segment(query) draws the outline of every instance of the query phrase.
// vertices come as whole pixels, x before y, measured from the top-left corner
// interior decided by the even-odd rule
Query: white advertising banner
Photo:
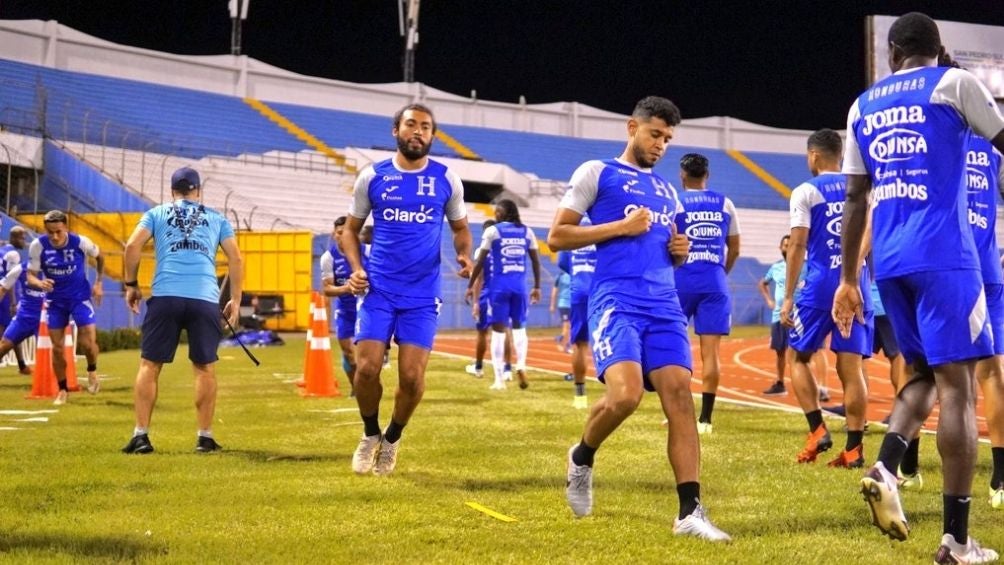
[[[955,61],[981,79],[997,100],[1004,99],[1004,27],[936,20],[943,45]],[[872,83],[890,74],[888,62],[888,32],[897,16],[870,16],[871,42],[870,79]]]

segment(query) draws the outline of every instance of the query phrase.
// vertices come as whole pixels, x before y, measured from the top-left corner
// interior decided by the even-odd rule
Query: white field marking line
[[[317,409],[313,409],[307,410],[307,412],[314,413],[330,413],[328,414],[351,412],[358,412],[358,408],[335,408],[337,409],[323,410]]]
[[[740,356],[753,350],[758,349],[769,348],[769,345],[759,344],[743,349],[735,353],[733,357],[733,361],[742,367],[754,372],[766,375],[772,378],[776,378],[776,374],[760,369],[741,360]],[[935,435],[937,430],[931,430],[921,429],[921,433]],[[989,444],[990,442],[989,438],[980,438],[979,442]],[[801,409],[787,410],[802,413]],[[760,407],[768,407],[765,401]],[[870,422],[882,426],[881,422]],[[729,399],[719,399],[719,401],[729,401]],[[881,379],[875,378],[884,383]],[[938,410],[937,406],[934,410]]]
[[[272,376],[278,379],[295,378],[299,378],[304,375],[301,373],[272,373]]]
[[[352,425],[357,426],[361,423],[357,421],[352,421],[354,422],[347,422],[341,423],[329,424],[330,427],[348,426]]]
[[[470,356],[455,354],[433,350],[432,353],[443,357],[467,361],[471,360]],[[537,372],[560,376],[563,376],[569,372],[564,372],[540,368],[527,365],[527,370],[531,370]],[[587,376],[586,379],[598,382],[596,378],[591,376]]]
[[[0,427],[0,431],[14,431],[19,430],[22,428],[14,427]]]
[[[30,417],[28,418],[15,419],[11,421],[18,422],[48,422],[50,418],[46,417]]]
[[[737,351],[733,356],[733,361],[742,367],[754,372],[776,379],[776,373],[768,371],[747,363],[741,360],[741,356],[759,349],[769,349],[769,344],[757,344]],[[876,377],[868,375],[868,378],[873,381],[883,383],[889,383],[888,378]],[[828,371],[836,375],[836,371],[834,366],[830,366]],[[833,365],[829,363],[827,365]]]
[[[33,411],[29,410],[0,410],[0,415],[25,415],[48,414],[53,414],[58,413],[58,410],[52,409],[45,410],[37,410]]]

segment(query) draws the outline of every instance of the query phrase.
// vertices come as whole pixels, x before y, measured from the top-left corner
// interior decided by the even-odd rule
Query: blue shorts
[[[412,345],[431,350],[436,333],[441,302],[440,298],[423,298],[409,297],[382,292],[371,288],[367,294],[361,298],[358,304],[355,338],[355,343],[365,340],[375,340],[387,344],[393,335],[397,343]]]
[[[772,323],[771,327],[770,342],[770,348],[777,352],[783,352],[787,349],[789,344],[788,335],[788,329],[782,325],[780,321]]]
[[[507,325],[510,321],[514,325],[525,326],[527,315],[528,303],[526,294],[521,292],[499,291],[494,291],[489,293],[489,300],[488,317],[491,324],[501,323]]]
[[[640,363],[642,370],[644,388],[649,391],[655,390],[648,377],[652,371],[671,365],[679,366],[692,371],[691,349],[686,323],[681,319],[675,320],[636,311],[619,311],[615,302],[604,301],[590,308],[591,344],[595,366],[599,380],[604,383],[604,372],[613,364],[626,361]]]
[[[491,324],[488,314],[489,308],[488,294],[483,294],[478,298],[479,311],[479,315],[476,321],[476,330],[479,332],[483,332],[488,330]]]
[[[679,298],[681,307],[688,320],[693,318],[696,335],[729,335],[731,328],[731,313],[732,305],[731,296],[727,293],[689,293],[679,292]]]
[[[40,313],[34,313],[26,314],[19,310],[3,333],[3,338],[15,344],[19,343],[25,339],[31,336],[37,335],[40,319]]]
[[[993,355],[994,346],[990,320],[987,313],[987,303],[979,270],[952,270],[914,273],[877,281],[882,300],[906,362],[912,363],[922,358],[931,366],[984,358]]]
[[[873,353],[877,353],[881,350],[888,359],[892,359],[901,354],[891,322],[887,315],[883,315],[874,317],[874,326]]]
[[[13,316],[11,312],[11,290],[5,294],[4,298],[0,302],[0,327],[6,328],[11,323]]]
[[[984,284],[984,290],[986,295],[987,309],[992,329],[994,341],[994,355],[1004,355],[1004,284]]]
[[[189,350],[189,359],[195,364],[209,364],[218,360],[217,349],[223,334],[220,323],[221,314],[218,303],[195,299],[169,296],[150,297],[146,302],[146,310],[141,329],[141,355],[144,360],[160,363],[169,363],[173,362],[182,329],[187,331]]]
[[[356,310],[349,310],[335,309],[336,333],[337,340],[349,339],[353,337],[355,333],[355,327],[357,316]]]
[[[854,321],[849,338],[845,338],[840,334],[832,317],[831,311],[795,304],[792,314],[795,326],[789,330],[789,346],[800,353],[814,353],[824,346],[826,336],[831,336],[830,349],[837,353],[853,353],[868,358],[872,355],[873,336],[872,338],[874,313],[871,311],[865,312],[865,324]]]
[[[577,303],[573,303],[570,310],[570,334],[569,343],[587,343],[589,340],[589,315],[588,302],[581,302]]]
[[[68,324],[71,317],[78,327],[88,326],[96,323],[95,310],[90,300],[47,300],[48,316],[48,323],[50,328],[65,328]]]

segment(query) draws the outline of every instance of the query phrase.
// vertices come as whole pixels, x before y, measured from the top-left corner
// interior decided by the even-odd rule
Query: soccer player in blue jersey
[[[868,210],[872,208],[872,248],[876,280],[901,349],[910,368],[899,392],[876,463],[862,479],[862,491],[872,510],[874,523],[885,533],[898,540],[908,537],[908,524],[899,501],[895,473],[911,438],[916,434],[937,397],[940,402],[937,441],[943,469],[944,534],[936,555],[937,562],[985,562],[997,559],[997,552],[982,548],[969,536],[968,520],[977,443],[975,406],[974,360],[992,356],[994,343],[980,271],[979,256],[970,227],[964,190],[966,138],[970,129],[990,140],[999,151],[1004,149],[1004,120],[988,90],[972,75],[962,70],[937,66],[942,47],[937,24],[925,14],[911,13],[896,19],[888,34],[891,75],[871,86],[856,100],[849,111],[843,171],[849,176],[842,235],[842,282],[835,295],[833,315],[845,334],[862,312],[862,295],[857,285],[860,248]]]
[[[867,390],[862,369],[862,359],[871,356],[873,312],[869,297],[864,306],[865,322],[855,324],[848,339],[839,333],[832,317],[833,294],[840,281],[840,222],[846,191],[846,178],[838,171],[843,144],[838,133],[829,129],[821,129],[810,136],[807,143],[807,162],[813,178],[795,188],[790,199],[791,231],[784,300],[779,314],[782,324],[790,328],[789,345],[794,351],[792,383],[808,424],[809,431],[803,450],[796,456],[799,463],[813,463],[819,454],[829,449],[833,442],[822,417],[817,386],[809,366],[812,355],[823,347],[826,337],[830,335],[830,348],[837,354],[837,373],[843,385],[847,425],[847,438],[844,450],[829,465],[833,467],[856,468],[864,465],[862,440],[866,416]],[[808,263],[805,278],[797,303],[793,299],[804,261]],[[868,287],[867,272],[861,272],[860,283],[865,291]]]
[[[47,294],[48,322],[51,340],[56,344],[64,344],[65,329],[71,317],[77,325],[79,343],[87,360],[88,392],[95,395],[101,386],[97,374],[98,345],[96,339],[95,306],[99,305],[103,294],[102,283],[104,260],[97,246],[88,237],[67,231],[67,214],[58,210],[51,210],[42,218],[46,233],[30,243],[28,282],[33,287],[44,290]],[[66,362],[63,355],[53,355],[53,369],[57,379],[59,392],[53,404],[61,405],[67,402]],[[96,275],[93,286],[86,277],[87,257],[94,258],[96,266]]]
[[[686,262],[677,269],[675,275],[681,306],[688,319],[693,319],[695,330],[700,342],[702,362],[702,404],[697,426],[699,434],[712,433],[712,415],[720,377],[720,357],[719,353],[721,337],[730,333],[732,301],[726,278],[740,255],[740,226],[733,201],[719,192],[707,189],[710,174],[708,158],[696,153],[687,153],[680,160],[680,177],[684,190],[680,195],[685,213],[676,217],[677,231],[686,235],[690,241],[690,253]]]
[[[1000,152],[996,151],[989,141],[976,135],[970,135],[966,157],[966,181],[968,196],[969,221],[980,257],[981,271],[987,303],[987,309],[994,337],[994,356],[978,361],[975,368],[975,376],[982,389],[992,452],[993,466],[990,484],[990,501],[993,508],[1004,509],[1004,366],[1004,278],[1001,267],[996,234],[997,199],[1000,188],[1004,186],[1004,161]]]
[[[516,360],[514,368],[521,390],[528,387],[525,367],[528,348],[528,341],[525,325],[527,317],[526,260],[528,256],[532,266],[533,286],[529,294],[529,304],[536,304],[540,299],[540,268],[536,237],[530,228],[522,224],[517,205],[511,200],[505,199],[498,202],[495,208],[496,224],[484,231],[476,262],[468,289],[470,294],[474,282],[485,268],[490,251],[492,275],[489,281],[488,314],[492,328],[491,349],[495,380],[490,389],[495,390],[506,390],[503,371],[506,360],[504,350],[507,324],[511,326]]]
[[[397,141],[397,153],[391,158],[368,166],[357,177],[342,246],[353,271],[348,281],[355,294],[363,296],[358,306],[356,334],[356,398],[364,426],[364,433],[354,453],[352,467],[356,473],[386,475],[395,469],[402,431],[421,400],[425,387],[424,376],[436,330],[441,294],[441,266],[440,249],[444,220],[450,224],[461,277],[470,277],[471,239],[463,197],[463,186],[459,176],[444,165],[427,157],[437,128],[432,112],[426,105],[408,104],[394,115],[392,133]],[[399,382],[390,424],[381,432],[378,410],[382,392],[380,377],[383,356],[392,334],[399,344],[398,371]],[[359,255],[359,234],[365,220],[372,212],[374,221],[372,249],[365,269]]]
[[[777,379],[763,394],[769,396],[781,396],[787,394],[784,378],[786,366],[790,364],[788,356],[788,330],[780,323],[780,310],[784,299],[787,268],[787,251],[790,235],[785,233],[778,246],[783,259],[772,264],[758,284],[760,292],[768,306],[772,311],[770,342],[770,347],[776,354],[776,369]],[[769,286],[772,282],[774,286],[772,297]]]
[[[551,314],[558,313],[561,329],[561,333],[555,337],[558,351],[570,352],[571,344],[569,337],[570,327],[570,317],[571,295],[570,289],[571,281],[571,275],[564,271],[559,271],[559,274],[555,278],[550,300],[549,311]]]
[[[10,230],[10,239],[8,243],[0,247],[0,334],[4,333],[12,322],[15,310],[15,287],[22,279],[26,278],[25,268],[18,250],[25,249],[27,245],[26,240],[27,234],[25,229],[19,226],[13,226]],[[20,348],[15,347],[5,350],[0,346],[0,359],[9,351],[14,350],[20,373],[24,375],[30,375],[31,371],[26,365]]]
[[[2,339],[0,339],[0,359],[11,351],[15,352],[20,374],[31,375],[31,370],[26,365],[18,345],[26,338],[37,334],[43,304],[45,297],[45,292],[27,285],[28,263],[19,262],[16,266],[11,265],[11,261],[19,261],[19,255],[16,250],[27,248],[27,231],[18,225],[10,229],[10,244],[14,249],[2,255],[5,266],[6,274],[0,287],[5,297],[11,296],[13,289],[6,287],[12,274],[16,272],[16,282],[18,299],[15,314],[4,326]]]
[[[589,342],[589,298],[596,269],[596,245],[592,244],[561,253],[559,259],[559,267],[572,275],[569,340],[573,346],[571,363],[575,392],[573,399],[573,407],[579,409],[589,408],[585,390],[585,378],[587,366],[587,357],[590,353]],[[592,225],[585,216],[580,225]]]
[[[488,346],[488,336],[490,332],[491,324],[488,314],[489,286],[488,282],[491,276],[491,269],[483,269],[481,275],[469,288],[465,296],[465,302],[472,306],[472,316],[475,320],[476,338],[475,362],[466,367],[466,372],[473,375],[477,378],[483,378],[483,362]],[[504,353],[507,365],[511,357],[511,338],[508,330]],[[482,223],[482,233],[497,222],[493,219],[489,219]]]
[[[355,327],[357,316],[357,297],[353,294],[348,282],[351,270],[342,250],[342,238],[347,220],[347,216],[340,216],[335,220],[333,235],[335,242],[328,250],[323,253],[319,261],[324,295],[335,298],[335,311],[336,335],[342,354],[342,365],[352,390],[351,396],[354,396],[354,376],[356,367],[352,339],[355,334]]]
[[[676,105],[664,98],[650,96],[639,101],[627,123],[628,143],[618,159],[587,161],[575,171],[557,212],[547,241],[552,249],[563,250],[595,245],[597,260],[589,303],[591,342],[597,374],[607,387],[604,396],[591,408],[581,440],[568,451],[566,498],[576,517],[592,513],[592,484],[594,455],[604,440],[637,408],[645,390],[656,391],[669,422],[667,454],[675,476],[680,509],[673,528],[674,535],[691,535],[714,541],[729,541],[730,537],[710,522],[700,501],[700,448],[690,387],[692,365],[686,319],[679,304],[674,279],[674,264],[685,261],[689,248],[686,235],[676,233],[674,217],[683,210],[674,188],[650,169],[663,157],[681,117]],[[580,225],[581,217],[588,213],[593,225]]]
[[[125,245],[124,268],[127,307],[139,315],[142,296],[137,278],[143,247],[152,237],[154,241],[156,262],[151,292],[142,325],[141,357],[134,388],[135,426],[133,436],[122,452],[144,454],[154,450],[149,438],[148,431],[157,396],[159,378],[163,364],[173,362],[182,329],[188,334],[189,354],[195,378],[195,400],[198,428],[195,452],[206,453],[222,449],[213,436],[212,428],[217,392],[215,365],[220,338],[220,292],[216,277],[216,253],[221,248],[227,259],[230,296],[221,313],[232,326],[238,321],[243,285],[242,259],[232,227],[222,214],[200,203],[201,181],[196,170],[185,167],[176,170],[171,179],[172,202],[159,205],[145,212]]]

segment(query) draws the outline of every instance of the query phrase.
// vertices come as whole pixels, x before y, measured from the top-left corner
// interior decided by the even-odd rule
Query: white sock
[[[512,329],[513,343],[513,347],[515,348],[517,358],[515,366],[515,370],[525,370],[528,348],[528,340],[526,330],[525,328]]]
[[[137,436],[143,435],[148,433],[148,428],[142,427],[138,427],[138,426],[134,428],[134,437]]]
[[[198,430],[198,437],[204,437],[213,438],[213,434],[211,430],[200,430],[202,429]]]
[[[492,364],[494,371],[495,380],[496,384],[503,382],[503,371],[505,363],[505,348],[506,334],[503,332],[498,332],[492,331],[491,342],[491,352]]]

